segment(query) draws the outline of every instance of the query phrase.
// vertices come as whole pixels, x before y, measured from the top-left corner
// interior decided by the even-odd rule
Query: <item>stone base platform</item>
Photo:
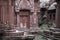
[[[44,37],[47,39],[56,40],[60,40],[60,29],[58,28],[52,28],[48,31],[44,31]]]
[[[1,39],[6,40],[32,40],[36,37],[33,35],[24,35],[20,36],[3,36],[3,38]]]

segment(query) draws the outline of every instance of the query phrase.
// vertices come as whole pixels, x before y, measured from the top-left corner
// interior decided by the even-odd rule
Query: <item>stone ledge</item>
[[[36,37],[33,35],[24,35],[20,36],[3,36],[3,40],[8,40],[6,39],[11,40],[17,40],[15,39],[22,40],[32,40]]]
[[[43,32],[44,34],[42,35],[46,38],[52,39],[53,38],[52,33],[53,32],[48,30]]]

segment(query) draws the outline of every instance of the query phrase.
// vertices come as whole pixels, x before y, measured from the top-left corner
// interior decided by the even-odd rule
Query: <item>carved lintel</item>
[[[26,9],[32,11],[34,11],[34,0],[28,0],[30,1],[26,0],[25,1],[23,0],[16,0],[15,3],[15,11],[18,12],[20,11],[18,10]]]

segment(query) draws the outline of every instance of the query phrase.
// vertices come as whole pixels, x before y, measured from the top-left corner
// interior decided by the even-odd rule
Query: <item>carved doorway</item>
[[[30,26],[30,14],[29,16],[30,12],[31,11],[25,10],[23,10],[18,13],[19,17],[19,26],[22,28],[29,28]]]

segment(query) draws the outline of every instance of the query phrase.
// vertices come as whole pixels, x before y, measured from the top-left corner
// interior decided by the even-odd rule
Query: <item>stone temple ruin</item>
[[[25,39],[25,37],[27,37],[30,38],[31,35],[31,40],[34,38],[34,35],[31,34],[29,34],[29,32],[37,32],[37,31],[39,28],[38,28],[38,15],[40,13],[40,1],[39,0],[0,0],[0,26],[1,26],[1,29],[3,31],[3,34],[4,36],[3,36],[3,40],[8,40],[10,38],[11,40],[15,40],[13,37],[16,37],[19,38],[19,37],[21,38],[22,37],[22,39],[21,40]],[[9,38],[7,39],[7,38]],[[12,38],[12,39],[11,38]],[[17,40],[17,39],[16,40]]]
[[[0,0],[0,34],[1,38],[0,39],[3,40],[33,40],[35,37],[34,33],[36,33],[41,32],[40,28],[37,26],[41,26],[43,24],[48,24],[49,29],[50,30],[46,30],[42,31],[44,35],[43,35],[46,40],[50,40],[48,39],[53,40],[59,40],[60,36],[60,1],[58,0],[50,0],[48,3],[44,2],[41,3],[40,0]],[[53,27],[49,28],[51,27],[49,25],[53,25]]]

